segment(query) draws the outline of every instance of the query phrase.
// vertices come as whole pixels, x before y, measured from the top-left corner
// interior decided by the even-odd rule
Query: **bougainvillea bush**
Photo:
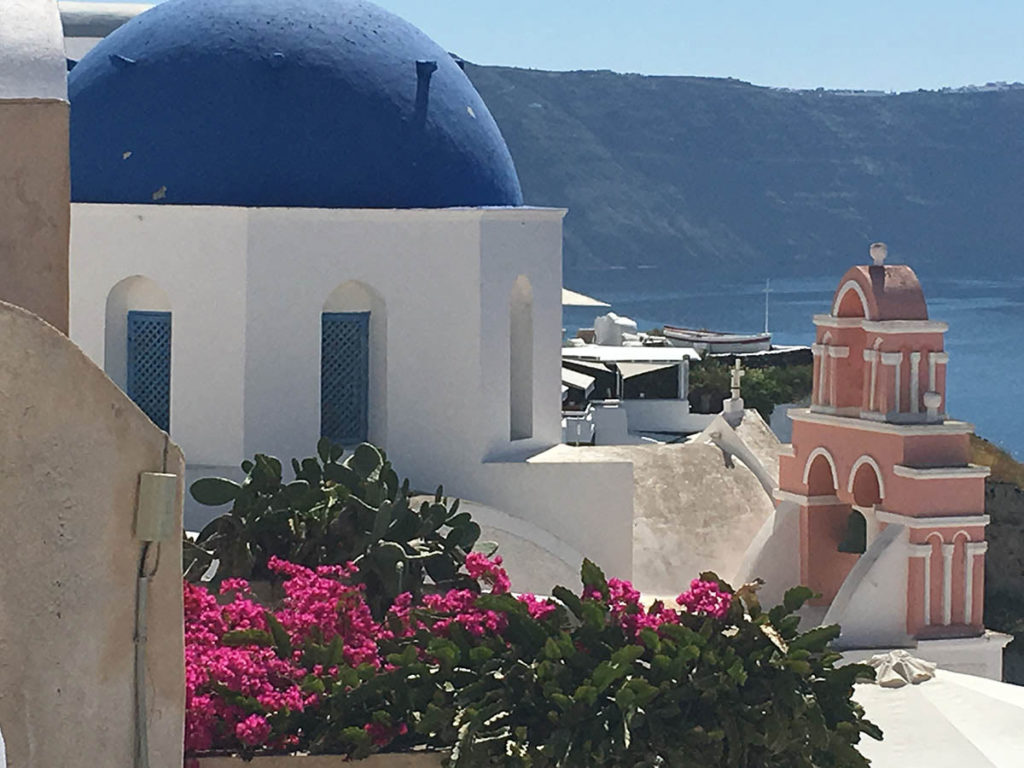
[[[827,647],[839,628],[827,627],[800,633],[795,612],[812,593],[803,587],[790,590],[783,605],[762,612],[753,584],[734,591],[712,574],[703,574],[671,605],[645,605],[629,583],[606,578],[590,561],[583,564],[581,591],[555,587],[552,599],[513,594],[499,559],[470,552],[464,564],[468,587],[421,595],[399,594],[379,621],[370,610],[355,565],[328,565],[312,569],[274,558],[267,565],[284,579],[285,600],[270,612],[256,602],[242,579],[224,579],[219,599],[202,585],[185,584],[187,676],[186,754],[332,753],[358,758],[377,751],[444,750],[449,765],[464,768],[489,765],[534,767],[734,766],[738,768],[867,766],[855,747],[862,734],[881,737],[851,697],[854,678],[871,670],[857,665],[834,668],[838,656]]]

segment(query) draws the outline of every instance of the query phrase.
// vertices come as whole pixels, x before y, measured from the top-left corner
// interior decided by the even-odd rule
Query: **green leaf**
[[[585,558],[581,567],[581,579],[585,588],[598,590],[602,595],[607,596],[608,592],[607,580],[602,570],[594,563],[590,559]]]
[[[492,541],[477,541],[472,548],[474,552],[480,553],[489,558],[493,557],[499,551],[499,543]]]
[[[222,635],[221,642],[223,645],[231,647],[239,647],[249,645],[254,645],[264,647],[272,647],[274,644],[274,640],[270,633],[256,628],[228,631]]]
[[[361,482],[359,476],[349,468],[339,464],[330,463],[325,465],[324,470],[324,477],[330,481],[351,490],[359,488]]]
[[[382,465],[383,459],[378,449],[367,443],[363,443],[356,447],[351,456],[345,461],[345,465],[359,476],[362,480],[372,480]]]
[[[839,625],[828,625],[830,626],[817,627],[806,632],[789,641],[789,646],[791,651],[802,649],[806,649],[816,653],[824,650],[830,642],[838,637],[841,631]]]
[[[321,437],[317,444],[317,453],[322,463],[327,464],[330,460],[331,441],[325,437]]]
[[[288,659],[292,656],[293,650],[292,644],[287,631],[275,616],[269,611],[265,611],[264,615],[268,625],[274,642],[276,654],[282,659]]]
[[[457,533],[457,543],[463,550],[470,551],[475,545],[481,534],[481,528],[476,522],[471,522],[466,525],[454,530],[453,533]]]
[[[816,596],[816,594],[813,590],[806,586],[794,586],[785,592],[783,603],[788,612],[793,612],[799,610],[804,604],[808,600]]]
[[[226,478],[210,477],[196,480],[190,487],[190,492],[194,499],[201,504],[208,506],[219,506],[235,500],[242,487],[237,483]]]
[[[383,501],[380,505],[373,523],[371,534],[374,540],[379,540],[383,538],[392,520],[392,504],[388,501]]]
[[[583,605],[581,600],[575,593],[563,586],[557,586],[552,589],[552,596],[563,603],[566,607],[578,620],[582,620],[583,616]]]

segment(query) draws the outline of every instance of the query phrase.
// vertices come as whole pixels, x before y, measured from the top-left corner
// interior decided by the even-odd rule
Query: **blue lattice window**
[[[322,314],[321,385],[321,434],[334,442],[348,444],[365,441],[367,437],[369,374],[369,312],[330,312]]]
[[[170,390],[171,312],[139,311],[129,311],[127,317],[127,366],[126,393],[147,415],[156,425],[165,431],[169,430]]]

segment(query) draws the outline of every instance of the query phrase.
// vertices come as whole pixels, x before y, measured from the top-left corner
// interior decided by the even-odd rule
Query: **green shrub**
[[[458,501],[448,504],[439,487],[434,499],[413,508],[408,481],[402,483],[381,449],[364,443],[345,459],[343,449],[322,438],[315,457],[292,461],[294,480],[285,483],[280,460],[260,453],[240,465],[247,475],[241,484],[222,478],[202,478],[193,483],[190,490],[196,501],[209,506],[232,505],[230,509],[205,526],[194,542],[185,541],[183,571],[190,580],[198,580],[217,559],[216,582],[229,578],[273,578],[267,566],[272,556],[307,567],[355,562],[375,616],[381,616],[397,595],[408,591],[418,598],[427,582],[447,590],[464,582],[458,571],[480,536],[480,527],[459,509]]]

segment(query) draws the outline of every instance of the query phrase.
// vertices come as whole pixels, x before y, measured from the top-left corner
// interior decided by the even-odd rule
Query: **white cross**
[[[738,400],[741,396],[741,378],[747,373],[743,369],[740,360],[736,359],[733,369],[731,371],[731,397]]]

